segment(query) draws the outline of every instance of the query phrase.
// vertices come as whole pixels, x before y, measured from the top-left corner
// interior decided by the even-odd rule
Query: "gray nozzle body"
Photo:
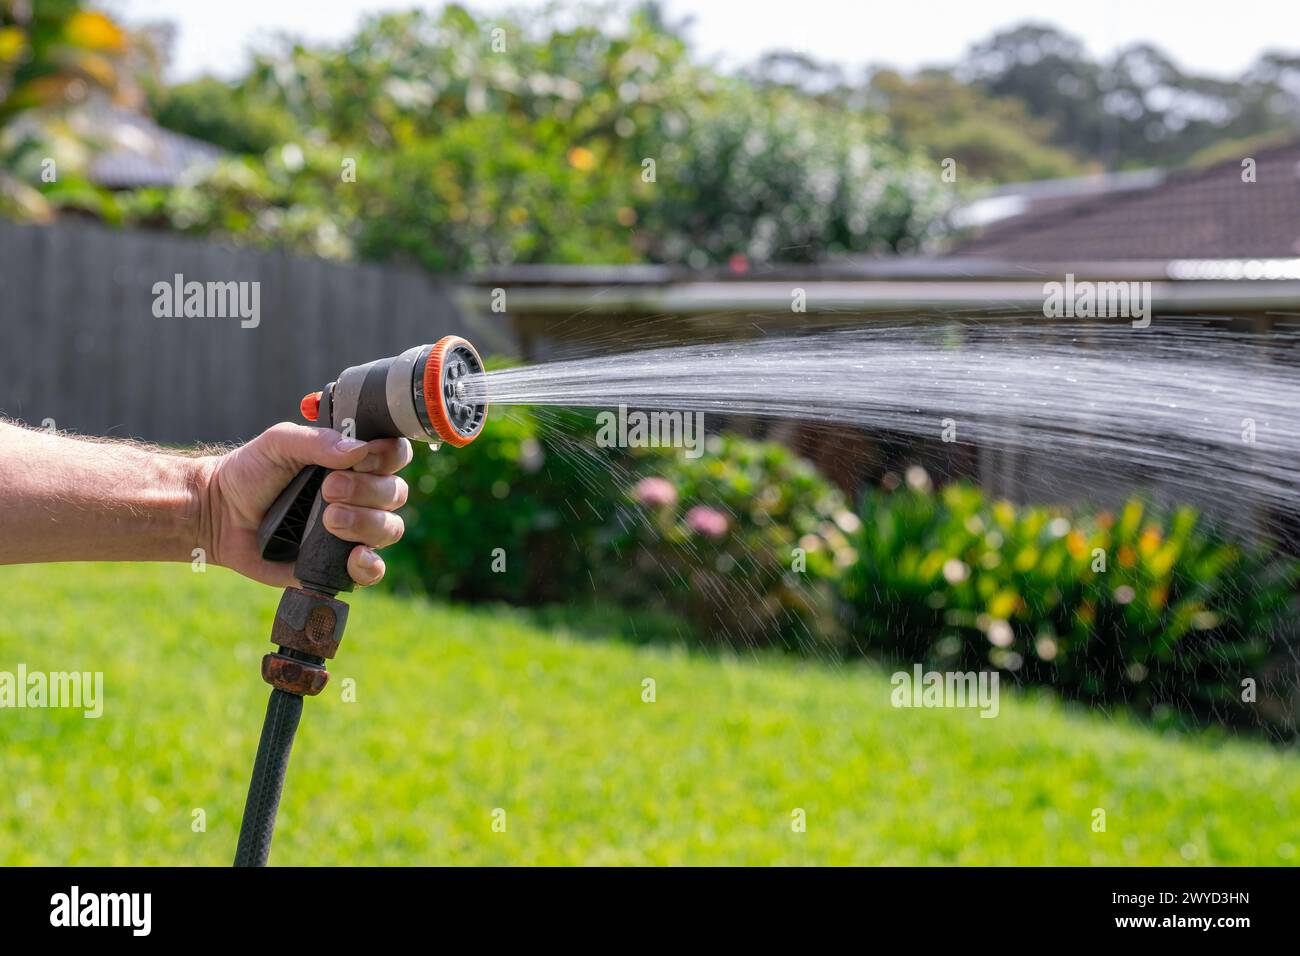
[[[417,380],[422,379],[424,362],[432,345],[420,345],[407,350],[399,355],[376,360],[366,364],[345,369],[330,390],[330,423],[334,429],[364,440],[380,437],[404,436],[412,440],[428,442],[437,440],[437,435],[425,427],[417,410],[415,394]]]

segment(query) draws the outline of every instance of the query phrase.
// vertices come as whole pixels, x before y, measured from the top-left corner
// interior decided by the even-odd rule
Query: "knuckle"
[[[392,496],[392,489],[386,476],[370,474],[359,474],[352,477],[355,482],[353,497],[356,504],[370,508],[384,508]]]
[[[386,473],[391,473],[401,469],[411,460],[410,442],[405,438],[386,439],[375,449],[379,459],[379,465]]]
[[[298,426],[294,423],[285,421],[277,423],[273,425],[265,431],[265,435],[278,441],[282,441],[293,437],[298,434]]]

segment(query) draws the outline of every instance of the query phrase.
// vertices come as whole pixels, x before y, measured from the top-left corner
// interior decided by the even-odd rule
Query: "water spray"
[[[957,321],[925,326],[903,323],[716,344],[665,345],[648,337],[639,351],[590,355],[493,371],[471,384],[470,392],[491,390],[493,406],[629,407],[797,421],[805,430],[841,426],[938,440],[946,419],[957,426],[955,440],[975,446],[1020,449],[1082,464],[1084,478],[1104,472],[1133,475],[1189,498],[1264,505],[1282,512],[1293,511],[1300,458],[1300,358],[1300,331],[1280,324],[1267,335],[1250,335],[1224,327],[1182,325],[1145,331],[1095,324],[1004,327]],[[1249,533],[1253,519],[1244,508],[1224,519]],[[622,345],[640,345],[631,332],[620,339]]]
[[[346,563],[355,545],[335,536],[323,527],[321,486],[331,469],[308,465],[284,488],[263,519],[257,540],[263,557],[269,561],[291,563],[301,587],[285,588],[272,625],[271,641],[278,649],[262,658],[261,677],[272,686],[245,807],[234,865],[263,867],[268,861],[272,835],[294,737],[301,717],[303,698],[321,693],[329,678],[324,663],[335,656],[343,635],[349,607],[335,596],[354,588]],[[485,368],[475,348],[463,338],[448,335],[432,345],[417,346],[397,355],[343,370],[335,381],[303,398],[300,408],[304,418],[364,441],[401,437],[433,445],[464,446],[479,435],[487,417],[487,397],[480,385]]]

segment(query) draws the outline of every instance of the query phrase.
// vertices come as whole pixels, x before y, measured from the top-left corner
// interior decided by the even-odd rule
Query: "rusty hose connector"
[[[263,679],[276,688],[298,696],[314,696],[319,694],[327,684],[329,676],[323,661],[334,657],[341,642],[348,612],[348,605],[327,595],[299,588],[289,587],[284,590],[272,627],[271,642],[279,646],[277,652],[265,655],[260,666]]]
[[[316,696],[323,690],[329,679],[328,671],[321,665],[313,662],[300,660],[278,653],[272,653],[264,656],[261,663],[261,674],[264,681],[281,690],[299,696]]]

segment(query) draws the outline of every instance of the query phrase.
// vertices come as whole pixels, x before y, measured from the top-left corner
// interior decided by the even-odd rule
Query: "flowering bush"
[[[1295,641],[1292,606],[1300,565],[1251,551],[1214,533],[1190,507],[1157,516],[1137,497],[1127,501],[1118,513],[1074,514],[1046,507],[1021,507],[988,499],[977,487],[957,483],[934,493],[924,473],[915,468],[896,491],[869,491],[861,504],[862,528],[853,538],[860,557],[842,581],[842,594],[852,610],[853,630],[876,652],[898,662],[923,662],[937,670],[997,670],[1018,683],[1047,684],[1067,695],[1100,704],[1127,704],[1164,722],[1189,716],[1293,728],[1292,706],[1287,700],[1294,677],[1283,677],[1274,664]]]
[[[723,434],[709,438],[705,456],[692,460],[674,449],[638,449],[629,454],[633,473],[647,475],[626,488],[614,531],[602,537],[612,567],[621,569],[611,584],[619,601],[652,602],[682,611],[712,639],[738,645],[780,643],[790,646],[832,642],[839,633],[834,617],[833,580],[855,557],[847,536],[859,523],[839,492],[807,463],[782,446]]]
[[[543,429],[532,412],[493,408],[489,425],[478,439],[464,448],[433,451],[418,445],[415,461],[403,473],[411,488],[404,539],[387,560],[391,579],[400,587],[463,600],[539,603],[591,596],[595,533],[610,520],[618,487],[607,472],[591,469],[586,457],[572,450],[573,435],[585,427],[582,417],[552,413]]]
[[[576,412],[495,410],[492,423],[473,444],[453,452],[421,453],[405,474],[412,488],[405,539],[388,560],[391,578],[400,586],[465,600],[503,600],[522,603],[585,600],[630,605],[655,605],[683,612],[704,636],[742,643],[808,641],[812,634],[834,635],[832,579],[853,557],[847,535],[858,521],[839,493],[806,464],[781,446],[725,436],[711,438],[709,454],[692,461],[675,449],[601,450],[594,464],[592,418]]]

